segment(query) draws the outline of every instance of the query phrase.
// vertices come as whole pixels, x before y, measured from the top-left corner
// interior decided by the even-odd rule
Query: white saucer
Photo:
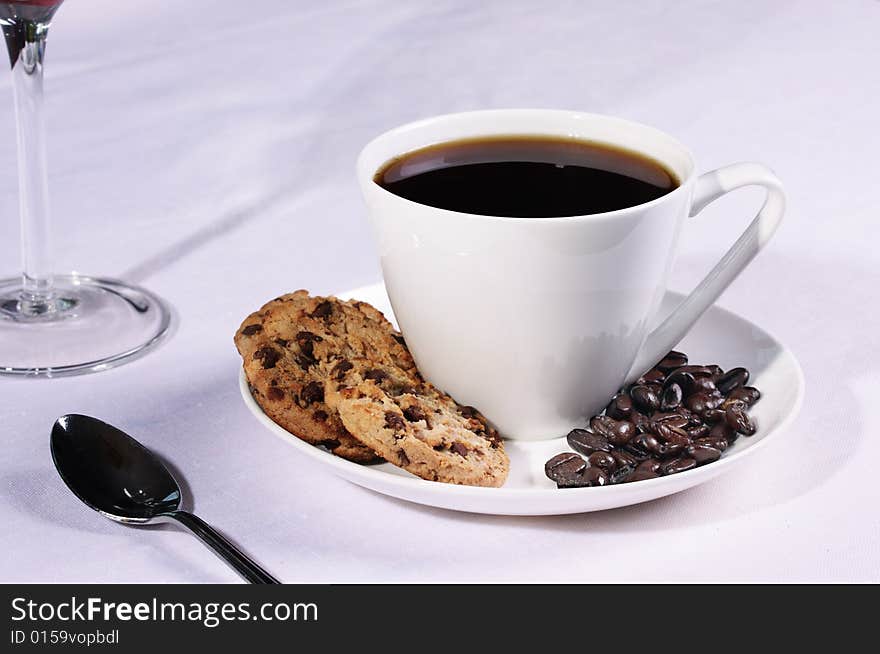
[[[318,464],[327,466],[338,475],[356,484],[387,495],[421,504],[456,510],[488,514],[527,515],[569,514],[615,508],[651,500],[678,492],[712,479],[747,459],[771,438],[780,433],[799,411],[804,391],[803,375],[795,357],[783,344],[749,321],[719,307],[712,307],[697,323],[678,347],[698,363],[716,363],[725,368],[744,365],[753,374],[750,382],[761,390],[763,397],[750,411],[759,426],[756,436],[739,438],[719,461],[682,473],[650,480],[612,486],[559,490],[544,474],[544,462],[555,454],[569,450],[564,436],[549,441],[531,442],[506,441],[505,446],[510,458],[510,475],[503,488],[468,487],[422,480],[390,464],[362,465],[348,461],[298,439],[277,425],[265,415],[250,394],[244,374],[240,375],[240,390],[246,405],[268,429]],[[382,283],[338,294],[342,298],[357,298],[371,303],[393,321],[393,313]],[[681,300],[681,294],[668,293],[660,311],[661,317]]]

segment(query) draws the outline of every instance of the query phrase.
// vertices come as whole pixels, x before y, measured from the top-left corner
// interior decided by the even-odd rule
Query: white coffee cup
[[[623,384],[634,379],[664,357],[766,243],[783,217],[785,200],[780,182],[770,170],[758,163],[737,163],[697,176],[691,151],[669,135],[648,126],[613,117],[568,111],[515,109],[468,112],[435,117],[398,127],[372,140],[359,155],[357,173],[377,241],[385,283],[399,326],[423,376],[462,403],[477,407],[508,439],[537,440],[561,436],[599,411]],[[642,153],[664,164],[680,181],[680,186],[658,199],[626,209],[577,217],[517,218],[469,214],[422,205],[393,194],[373,181],[377,172],[392,159],[430,145],[467,138],[505,135],[550,135],[607,144]],[[764,186],[767,199],[751,224],[707,276],[660,326],[648,333],[666,286],[684,221],[730,190],[749,185]]]

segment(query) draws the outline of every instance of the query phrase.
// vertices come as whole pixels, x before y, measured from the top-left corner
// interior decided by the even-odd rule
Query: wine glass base
[[[115,367],[139,357],[158,344],[168,332],[171,321],[171,312],[160,299],[145,289],[115,280],[94,278],[76,275],[56,275],[54,299],[45,310],[37,311],[21,300],[21,278],[0,280],[0,375],[53,377],[91,373]]]

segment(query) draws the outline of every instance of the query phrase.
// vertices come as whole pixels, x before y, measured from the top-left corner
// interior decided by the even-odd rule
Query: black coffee
[[[645,203],[665,195],[677,187],[679,183],[675,175],[660,163],[642,154],[598,143],[537,135],[533,136],[504,136],[447,142],[414,151],[390,161],[378,171],[374,179],[380,185],[394,194],[424,205],[461,212],[493,216],[535,218],[587,215],[621,209]]]

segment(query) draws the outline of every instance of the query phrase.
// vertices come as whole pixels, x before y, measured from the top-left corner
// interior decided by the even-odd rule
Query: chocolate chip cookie
[[[319,445],[344,458],[357,462],[366,463],[380,460],[376,453],[349,434],[336,411],[332,410],[324,401],[327,368],[335,354],[355,350],[363,353],[367,347],[379,347],[391,357],[396,356],[404,368],[416,369],[407,350],[393,338],[392,330],[380,312],[363,303],[347,303],[332,299],[310,297],[307,291],[300,290],[271,301],[245,319],[235,335],[235,343],[243,359],[244,370],[256,401],[270,418],[285,429],[308,443]],[[357,324],[357,332],[370,335],[370,340],[347,339],[346,328]]]
[[[330,385],[326,402],[338,412],[345,427],[363,443],[382,455],[385,459],[424,479],[457,484],[497,487],[503,485],[509,471],[509,462],[498,434],[475,409],[458,405],[452,398],[425,381],[411,388],[390,387],[381,380],[362,379],[354,370],[362,366],[356,363],[350,374],[344,376],[336,386]]]
[[[459,406],[455,401],[422,379],[402,338],[378,310],[363,302],[310,296],[303,290],[273,300],[243,321],[235,338],[254,397],[270,418],[307,442],[323,445],[336,454],[361,463],[375,459],[377,454],[425,479],[470,485],[501,486],[507,474],[508,460],[497,433],[475,409]]]

